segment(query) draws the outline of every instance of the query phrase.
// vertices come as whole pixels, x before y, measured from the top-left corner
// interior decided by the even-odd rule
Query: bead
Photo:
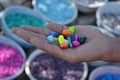
[[[62,35],[67,36],[70,34],[70,31],[66,29],[64,31],[63,29]]]
[[[55,32],[51,32],[50,36],[51,34],[53,37],[57,37],[59,35]]]
[[[75,48],[76,47],[80,46],[80,42],[75,40],[75,41],[72,42],[72,44]]]
[[[87,38],[84,36],[82,35],[78,37],[78,41],[82,44],[84,44],[85,43]]]
[[[75,39],[75,34],[71,34],[67,37],[70,37],[71,41],[74,41]]]
[[[59,44],[63,44],[65,41],[65,40],[63,35],[60,35],[58,41],[59,39]]]
[[[69,45],[70,48],[74,48],[73,47],[70,37],[68,37],[68,41]]]
[[[51,35],[50,34],[47,38],[48,41],[50,42],[54,41],[54,37]]]
[[[67,29],[73,34],[75,33],[75,26],[72,26]]]
[[[64,42],[66,43],[60,45],[60,48],[65,49],[69,47],[69,46],[68,42]]]

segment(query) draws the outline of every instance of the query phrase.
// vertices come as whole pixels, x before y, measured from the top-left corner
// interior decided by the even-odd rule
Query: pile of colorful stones
[[[15,27],[19,27],[23,25],[26,25],[40,27],[45,28],[46,22],[44,22],[40,19],[34,16],[29,15],[21,13],[15,13],[8,15],[5,20],[9,28],[10,29],[11,29]]]
[[[3,44],[0,43],[0,80],[2,80],[4,78],[10,77],[15,75],[20,71],[22,67],[25,62],[25,58],[17,48],[7,45]]]
[[[106,26],[112,28],[112,29],[120,31],[120,13],[115,14],[111,13],[106,13],[101,15],[101,19],[103,24],[101,25]]]
[[[83,63],[70,63],[58,58],[48,54],[49,53],[44,53],[37,55],[32,61],[30,64],[30,71],[33,76],[36,80],[80,80],[82,77],[84,73],[84,67]]]
[[[87,38],[85,37],[87,36],[81,35],[79,36],[75,35],[75,30],[76,30],[75,26],[72,26],[67,29],[65,29],[61,32],[63,33],[51,32],[51,33],[47,38],[48,41],[53,44],[57,45],[61,48],[63,49],[72,48],[80,46],[80,45],[85,43]]]

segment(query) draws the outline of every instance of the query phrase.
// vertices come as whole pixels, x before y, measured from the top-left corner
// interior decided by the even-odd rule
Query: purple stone
[[[76,47],[80,46],[80,42],[75,40],[75,41],[72,42],[72,44],[75,48]]]

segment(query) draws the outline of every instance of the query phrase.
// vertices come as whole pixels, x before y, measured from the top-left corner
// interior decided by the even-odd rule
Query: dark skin
[[[108,36],[104,34],[98,30],[94,28],[87,26],[82,26],[78,25],[76,26],[76,30],[75,34],[78,35],[84,35],[88,38],[87,39],[86,43],[78,47],[74,48],[62,49],[55,45],[49,43],[46,39],[46,38],[50,33],[50,32],[54,31],[59,33],[62,32],[63,29],[66,29],[66,27],[61,26],[63,25],[56,24],[52,24],[52,23],[47,25],[46,29],[34,27],[24,27],[12,29],[12,32],[23,38],[25,40],[33,45],[38,48],[47,52],[49,52],[48,53],[65,60],[73,63],[77,62],[81,62],[85,61],[86,62],[100,60],[112,62],[119,62],[120,60],[120,39],[116,38],[113,38]]]

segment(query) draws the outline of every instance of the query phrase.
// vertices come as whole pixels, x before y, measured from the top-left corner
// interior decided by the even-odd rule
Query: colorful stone
[[[70,37],[71,41],[74,41],[75,39],[75,34],[71,34],[67,37]]]
[[[51,34],[53,37],[57,37],[58,36],[57,32],[51,32]]]
[[[59,44],[63,44],[65,41],[64,36],[62,35],[60,35],[58,39],[59,40]]]
[[[73,34],[75,33],[75,28],[76,30],[75,26],[72,26],[67,29]]]
[[[84,36],[82,35],[78,37],[78,41],[82,44],[84,44],[86,42],[87,38]]]
[[[48,41],[50,42],[54,41],[54,37],[51,35],[50,34],[47,38]]]
[[[65,49],[69,47],[69,46],[68,42],[64,42],[66,43],[60,45],[60,48]]]
[[[70,49],[71,48],[73,48],[72,42],[70,38],[71,37],[68,37],[68,41]]]
[[[72,33],[67,29],[65,29],[64,31],[63,29],[62,35],[67,36]]]
[[[76,47],[80,46],[80,42],[78,41],[73,41],[72,44],[75,48]]]

